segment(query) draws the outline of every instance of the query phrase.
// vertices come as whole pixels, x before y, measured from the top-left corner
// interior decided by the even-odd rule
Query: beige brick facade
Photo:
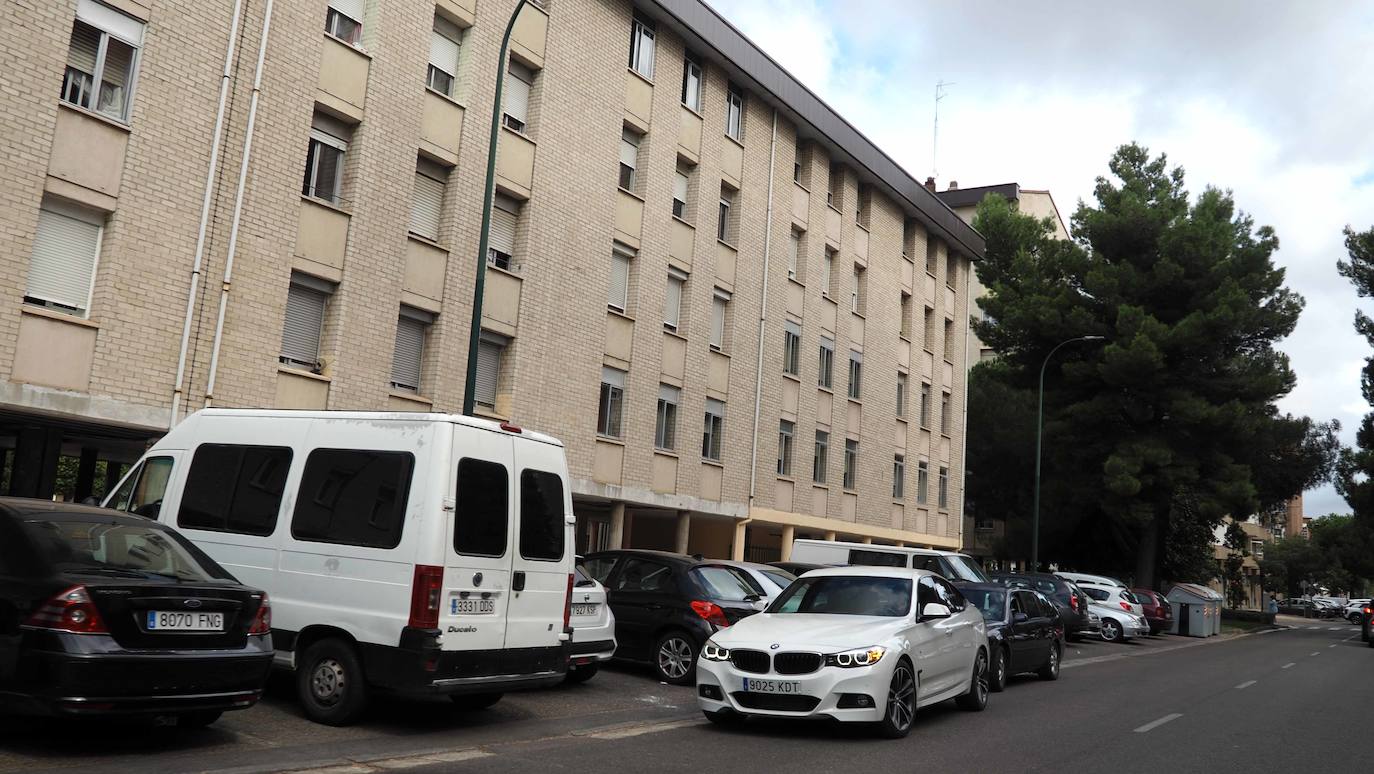
[[[523,10],[510,51],[534,73],[525,131],[500,130],[497,191],[521,201],[511,269],[487,268],[483,328],[508,338],[492,415],[563,438],[575,484],[580,548],[629,545],[777,559],[803,534],[957,548],[961,531],[966,330],[971,229],[936,234],[940,213],[890,194],[915,182],[854,163],[877,149],[841,147],[806,112],[764,90],[753,73],[702,44],[682,20],[679,9],[710,15],[699,3],[555,0]],[[462,404],[489,128],[501,35],[515,0],[411,0],[370,4],[357,48],[324,33],[327,0],[242,0],[197,291],[192,300],[179,414],[208,405],[460,411]],[[0,401],[15,460],[56,453],[126,462],[171,422],[178,363],[234,3],[112,0],[106,4],[145,24],[128,122],[115,121],[60,99],[78,0],[8,5],[0,32],[0,139],[7,187],[0,197],[0,303]],[[74,315],[24,302],[44,191],[50,199],[82,204],[105,219],[88,312]],[[321,331],[318,374],[278,362],[293,271],[332,284]],[[338,203],[301,195],[314,116],[348,142]],[[418,395],[390,386],[398,314],[402,304],[436,314],[427,332]],[[437,241],[409,234],[417,157],[449,168]],[[435,12],[465,29],[453,98],[425,88]],[[602,366],[626,372],[620,437],[597,436]],[[653,79],[626,68],[636,11],[656,28]],[[674,450],[654,448],[660,383],[681,388]],[[624,313],[606,304],[615,241],[634,249]],[[726,405],[720,461],[702,460],[701,433],[708,399]],[[632,191],[616,187],[622,128],[642,133]],[[661,325],[670,266],[688,274],[677,332]],[[697,54],[704,73],[700,111],[682,105],[684,55]],[[743,97],[742,142],[726,136],[727,88],[733,79]],[[785,322],[801,325],[799,374],[782,373]],[[717,198],[723,184],[733,190],[731,245],[717,241]],[[812,451],[817,429],[831,433],[825,485],[812,483]],[[779,420],[796,426],[791,474],[777,474]],[[713,298],[729,293],[724,346],[710,347]],[[817,387],[820,337],[835,340],[832,389]],[[691,169],[685,217],[673,217],[675,171]],[[862,355],[862,396],[847,400],[849,352]],[[843,487],[845,441],[860,443],[854,487]],[[862,315],[850,312],[850,271],[863,268]],[[803,232],[797,278],[788,278],[790,233]],[[908,373],[907,417],[896,417],[897,373]],[[931,384],[930,427],[918,422],[921,383]],[[892,497],[895,454],[905,457],[904,494]],[[271,7],[260,88],[255,92],[256,58]],[[909,337],[900,336],[903,292],[912,296]],[[919,461],[929,463],[929,495],[917,499]],[[830,289],[821,280],[827,248],[837,255]],[[255,102],[245,188],[238,186]],[[949,470],[944,506],[939,505],[940,469]]]

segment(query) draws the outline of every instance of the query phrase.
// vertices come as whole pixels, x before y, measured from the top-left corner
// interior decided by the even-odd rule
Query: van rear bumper
[[[426,646],[425,638],[407,630],[401,638],[402,646],[361,645],[364,667],[369,684],[402,694],[425,695],[501,692],[544,687],[557,684],[564,679],[568,657],[566,644],[550,647],[489,650],[450,651]]]

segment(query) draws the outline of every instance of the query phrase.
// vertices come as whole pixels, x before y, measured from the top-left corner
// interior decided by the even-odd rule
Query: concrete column
[[[104,480],[105,484],[104,488],[107,495],[113,491],[117,485],[126,467],[121,463],[113,461],[107,461]]]
[[[51,498],[54,492],[61,444],[61,431],[54,428],[23,428],[18,434],[14,463],[11,475],[10,495],[46,499]]]
[[[691,523],[691,511],[682,510],[677,512],[675,543],[675,549],[677,553],[685,554],[688,553]]]
[[[91,496],[93,492],[98,453],[98,449],[87,447],[82,447],[80,455],[77,476],[74,489],[74,501],[79,503]]]
[[[620,549],[623,547],[625,526],[625,507],[624,503],[616,503],[611,506],[610,533],[609,545],[610,549]]]
[[[732,559],[735,561],[743,561],[745,554],[746,533],[747,527],[747,521],[741,520],[735,524],[735,532],[732,544]]]
[[[861,541],[864,544],[872,544],[873,541],[872,537],[864,536]]]
[[[790,561],[795,534],[795,528],[792,526],[785,526],[782,528],[780,561]]]
[[[834,531],[827,531],[824,536],[824,540],[833,542],[837,540],[837,533]]]

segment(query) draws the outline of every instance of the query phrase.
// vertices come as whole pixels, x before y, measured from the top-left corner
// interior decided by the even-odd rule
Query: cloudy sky
[[[1359,392],[1359,373],[1368,349],[1351,329],[1358,298],[1334,269],[1343,252],[1341,230],[1347,223],[1363,229],[1374,225],[1374,4],[1221,0],[1119,4],[1076,2],[964,0],[955,3],[905,0],[708,0],[715,8],[919,179],[937,170],[942,189],[951,179],[966,187],[1008,182],[1052,192],[1066,221],[1120,143],[1138,141],[1185,168],[1190,192],[1209,184],[1233,190],[1238,205],[1278,231],[1288,285],[1306,298],[1306,309],[1295,333],[1282,344],[1298,376],[1298,386],[1281,408],[1318,419],[1340,419],[1347,444],[1367,407]],[[1307,516],[1349,511],[1330,486],[1306,493]],[[939,80],[953,83],[940,107],[938,158],[932,159],[933,94]]]

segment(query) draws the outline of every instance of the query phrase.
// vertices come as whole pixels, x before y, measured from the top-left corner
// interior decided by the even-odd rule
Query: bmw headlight
[[[711,661],[723,662],[729,660],[730,656],[729,650],[721,647],[709,640],[704,646],[701,653],[701,658]]]
[[[825,655],[825,665],[848,668],[872,666],[880,661],[887,651],[886,647],[878,646],[869,647]]]

